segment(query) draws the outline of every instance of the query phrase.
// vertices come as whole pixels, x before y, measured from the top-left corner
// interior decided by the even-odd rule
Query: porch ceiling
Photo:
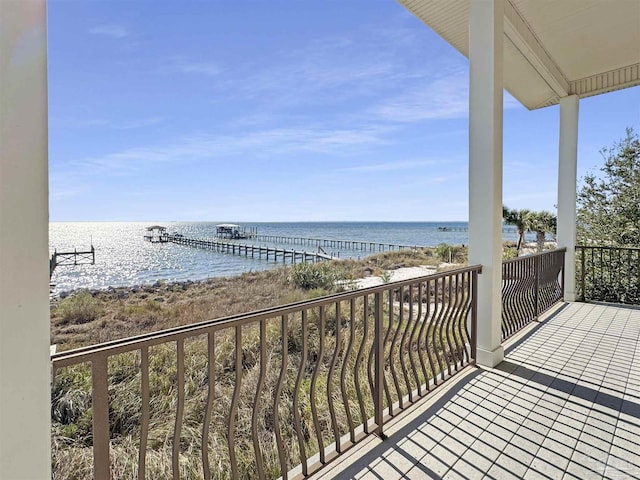
[[[640,0],[505,0],[504,84],[506,89],[527,108],[534,109],[557,104],[562,97],[575,94],[582,98],[630,87],[640,84]],[[470,0],[397,0],[404,6],[464,55],[468,58],[469,48],[468,31]]]

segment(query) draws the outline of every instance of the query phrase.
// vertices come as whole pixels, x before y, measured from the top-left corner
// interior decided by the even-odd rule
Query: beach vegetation
[[[598,172],[591,172],[584,176],[577,197],[577,236],[579,243],[615,246],[630,246],[637,247],[640,243],[640,136],[632,129],[628,127],[625,137],[608,148],[603,148],[600,152],[605,162]]]
[[[514,245],[511,245],[506,242],[503,245],[502,253],[503,251],[502,259],[504,260],[508,260],[519,257],[518,256],[518,251]]]
[[[466,255],[466,249],[461,246],[457,245],[452,245],[445,243],[440,243],[434,250],[434,254],[439,258],[446,262],[451,263],[458,263],[463,260]]]
[[[578,260],[578,278],[582,278],[581,282],[582,295],[589,299],[636,305],[640,303],[640,265],[637,248],[640,244],[640,136],[629,127],[624,138],[600,152],[604,160],[600,169],[584,176],[577,197],[577,243],[588,246],[611,247],[599,250],[597,256],[595,250],[581,250]]]
[[[428,265],[437,266],[437,260],[433,255],[433,250],[430,248],[421,248],[417,249],[406,249],[398,251],[383,252],[366,258],[363,265],[372,266],[384,270],[392,270],[405,267],[424,265]]]
[[[103,314],[103,309],[97,299],[90,293],[86,291],[81,291],[62,300],[56,306],[56,313],[57,323],[62,325],[73,324],[82,324],[94,321]]]
[[[327,269],[324,280],[331,278],[338,280],[330,286],[326,280],[323,286],[310,286],[307,290],[290,281],[292,269],[305,269],[298,265],[244,273],[238,276],[212,279],[204,281],[164,282],[144,286],[113,288],[103,290],[74,292],[64,299],[53,299],[51,311],[51,344],[57,344],[59,351],[90,345],[173,327],[205,321],[296,302],[345,290],[352,289],[355,279],[381,275],[384,271],[417,266],[431,266],[443,271],[442,260],[434,254],[431,248],[377,253],[359,260],[352,259],[336,260],[314,264]],[[67,312],[79,310],[68,305],[91,305],[90,313],[75,317]],[[456,257],[460,263],[465,263],[466,259],[464,252]]]
[[[306,290],[314,290],[321,289],[329,292],[334,289],[339,282],[347,279],[347,273],[345,269],[337,263],[325,261],[317,263],[301,263],[294,265],[290,268],[288,279],[289,283],[298,288]]]
[[[380,275],[380,279],[381,279],[384,284],[385,282],[385,284],[390,282],[392,277],[392,272],[389,270],[384,270]]]

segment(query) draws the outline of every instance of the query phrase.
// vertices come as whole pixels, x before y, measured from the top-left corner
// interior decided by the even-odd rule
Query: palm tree
[[[506,224],[516,226],[518,233],[518,240],[516,250],[519,255],[524,239],[524,235],[527,228],[527,218],[531,213],[528,209],[516,210],[517,209],[512,210],[505,206],[503,206],[503,218]]]
[[[530,212],[527,217],[525,223],[526,228],[528,231],[532,231],[536,233],[537,249],[540,253],[543,249],[547,232],[555,233],[557,226],[557,217],[548,211],[543,211],[539,212]]]

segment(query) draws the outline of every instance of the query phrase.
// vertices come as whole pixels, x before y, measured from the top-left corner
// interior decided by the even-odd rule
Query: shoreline
[[[288,268],[292,266],[274,263],[268,268],[242,271],[231,275],[211,276],[200,278],[191,278],[183,280],[161,279],[150,280],[146,282],[136,283],[129,285],[110,285],[102,287],[80,287],[54,292],[55,282],[50,283],[53,287],[50,297],[51,302],[58,301],[82,291],[87,291],[93,295],[105,292],[109,293],[122,294],[123,291],[136,293],[142,290],[149,290],[147,294],[163,286],[174,285],[187,286],[195,284],[204,284],[224,279],[238,277],[242,275],[276,270],[283,267]],[[537,253],[537,242],[524,242],[519,257]],[[372,275],[357,278],[352,280],[360,285],[365,285],[360,288],[382,284],[383,280],[378,283],[371,279]],[[333,261],[340,262],[344,261],[363,262],[375,257],[381,253],[372,253],[369,255],[358,259],[348,258],[338,259]],[[410,272],[392,274],[390,281],[397,281],[414,278]],[[546,241],[544,250],[556,248],[556,241]],[[403,267],[405,268],[415,268],[424,267],[425,275],[436,272],[431,270],[431,266]],[[423,247],[432,250],[438,247]],[[397,271],[403,268],[399,267],[391,270]],[[515,246],[515,242],[504,242],[504,244],[511,243]],[[452,245],[465,247],[465,245]],[[391,251],[382,253],[395,253]]]

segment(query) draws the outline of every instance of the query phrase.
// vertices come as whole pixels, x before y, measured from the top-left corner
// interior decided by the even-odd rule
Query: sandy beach
[[[388,279],[378,276],[371,276],[355,280],[355,284],[356,288],[364,288],[376,286],[391,282],[401,281],[437,273],[437,268],[432,266],[417,266],[413,267],[403,267],[392,270],[385,270],[389,275],[388,281],[384,281]]]

